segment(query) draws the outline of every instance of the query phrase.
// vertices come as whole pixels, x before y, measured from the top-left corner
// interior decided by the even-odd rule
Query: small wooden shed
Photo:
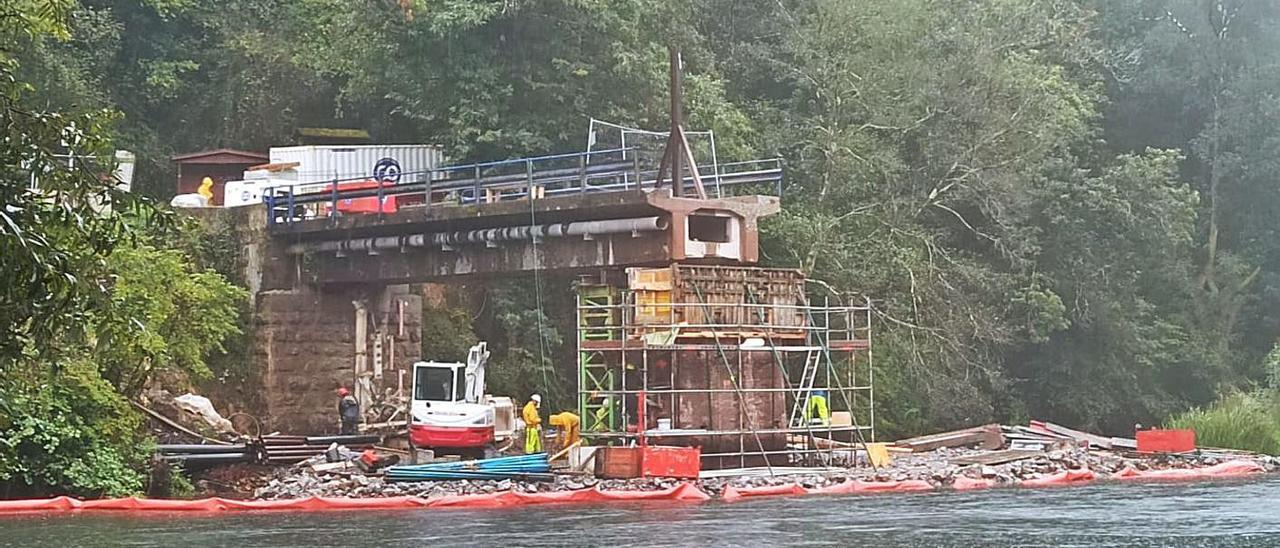
[[[241,179],[244,171],[251,166],[267,163],[270,159],[266,154],[232,149],[223,148],[174,156],[170,159],[178,164],[178,175],[177,194],[196,193],[204,177],[210,177],[214,180],[212,205],[223,205],[223,200],[225,182]]]

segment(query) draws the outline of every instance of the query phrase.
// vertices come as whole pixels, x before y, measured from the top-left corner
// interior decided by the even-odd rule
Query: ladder
[[[821,365],[821,354],[813,350],[809,350],[806,354],[804,368],[796,388],[796,398],[790,415],[789,424],[791,428],[802,428],[808,425],[805,416],[816,377]]]

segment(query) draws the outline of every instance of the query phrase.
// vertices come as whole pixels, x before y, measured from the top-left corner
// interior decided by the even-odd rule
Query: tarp
[[[1243,476],[1261,473],[1266,470],[1257,462],[1246,460],[1234,460],[1203,468],[1193,469],[1139,470],[1129,467],[1112,474],[1111,478],[1118,480],[1159,480],[1180,481]]]
[[[67,497],[45,499],[0,501],[0,513],[35,512],[57,512],[83,510],[140,512],[149,511],[174,512],[204,512],[265,510],[290,511],[438,508],[487,508],[536,504],[613,502],[618,501],[677,501],[698,502],[707,500],[711,497],[691,483],[684,483],[668,489],[652,491],[614,491],[594,489],[540,493],[521,493],[509,491],[488,494],[466,495],[425,498],[409,496],[376,498],[312,497],[298,499],[253,501],[213,498],[189,500],[152,499],[133,497],[81,501]]]

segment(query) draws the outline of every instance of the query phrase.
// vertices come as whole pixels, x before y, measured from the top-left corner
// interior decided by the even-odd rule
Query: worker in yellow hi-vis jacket
[[[580,440],[580,418],[577,414],[566,411],[561,413],[555,414],[549,417],[549,425],[559,428],[559,433],[557,437],[558,445],[558,449],[562,450],[576,443]]]
[[[830,412],[827,397],[827,391],[819,390],[814,392],[810,397],[808,406],[806,407],[805,420],[811,424],[819,424],[823,426],[830,426]]]
[[[528,454],[542,452],[541,421],[539,414],[539,409],[541,401],[541,396],[537,394],[533,394],[528,402],[524,407],[522,411],[522,418],[525,423],[526,432],[525,453]]]

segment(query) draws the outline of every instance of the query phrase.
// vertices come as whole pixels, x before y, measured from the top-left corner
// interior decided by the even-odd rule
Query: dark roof
[[[203,151],[173,156],[170,161],[187,164],[259,164],[270,160],[266,154],[225,148]]]
[[[341,138],[367,140],[371,138],[367,131],[361,129],[349,128],[311,128],[303,127],[296,130],[297,134],[302,137],[337,138]]]

